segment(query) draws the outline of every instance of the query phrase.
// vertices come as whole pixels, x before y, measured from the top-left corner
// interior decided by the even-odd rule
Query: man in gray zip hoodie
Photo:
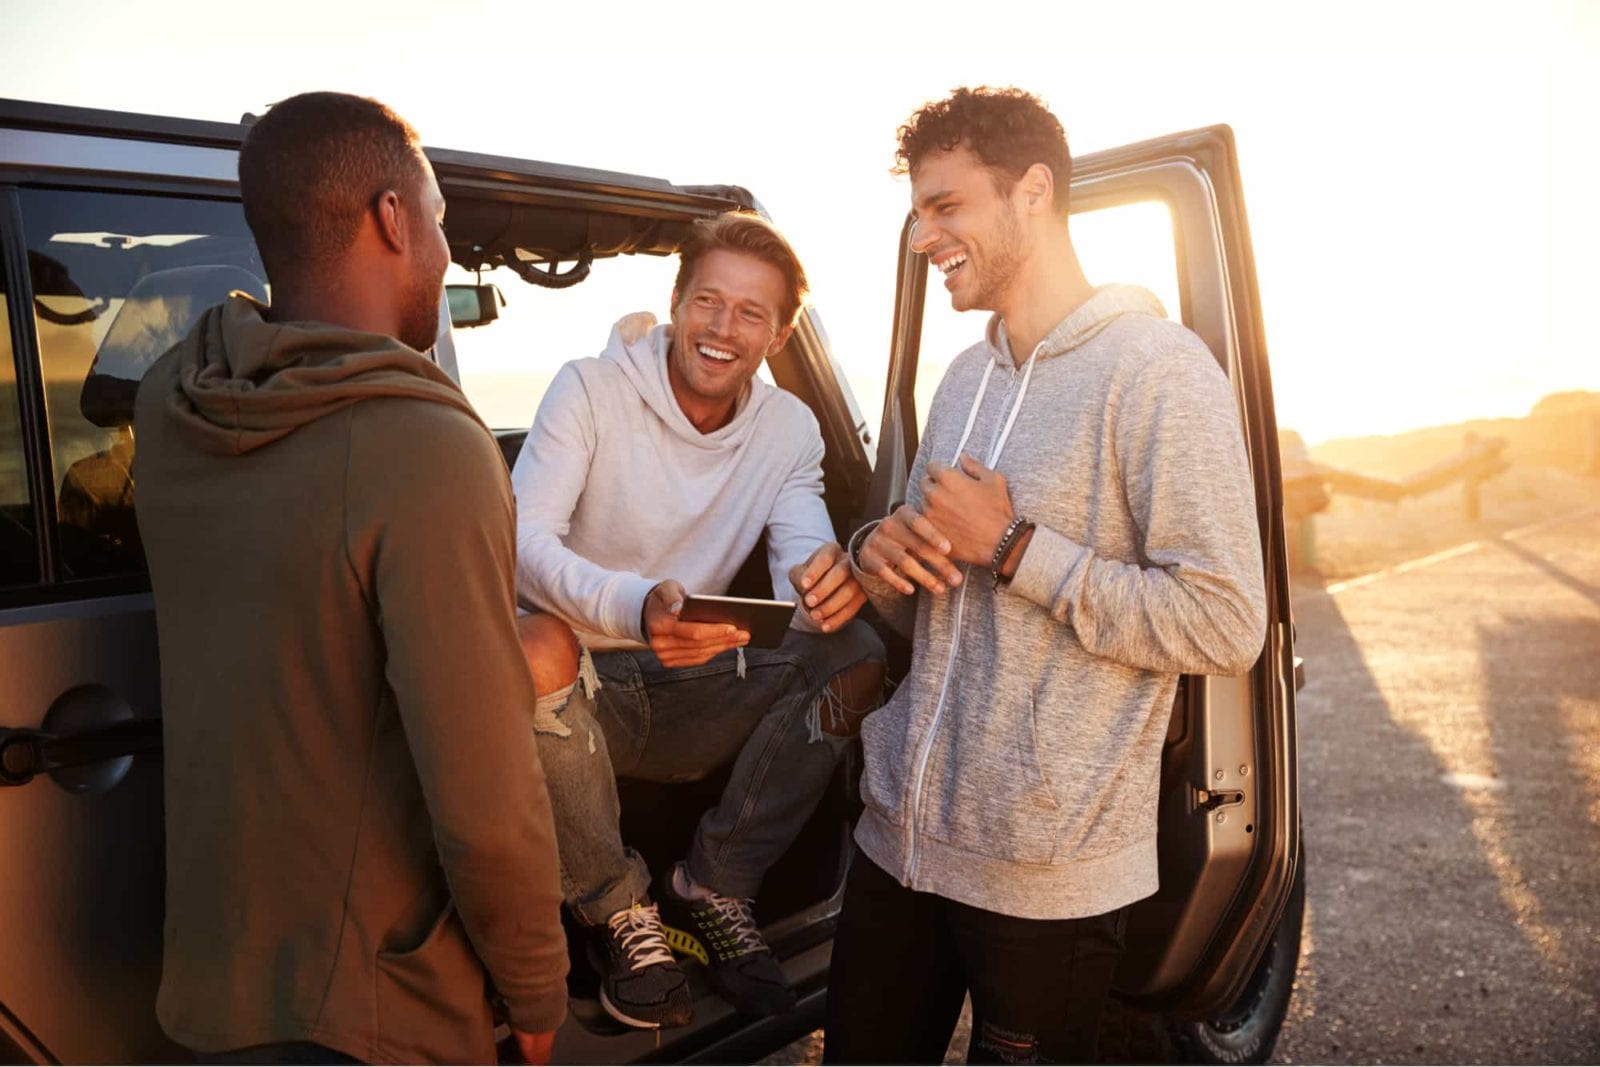
[[[831,1062],[935,1062],[942,1056],[965,992],[973,996],[973,1062],[1071,1062],[1094,1057],[1100,1010],[1121,952],[1126,906],[1157,890],[1156,809],[1162,743],[1179,673],[1242,674],[1264,644],[1265,600],[1251,476],[1230,383],[1207,348],[1140,288],[1089,285],[1074,254],[1066,218],[1071,162],[1061,125],[1036,98],[1016,90],[962,90],[922,109],[900,130],[899,169],[910,174],[916,227],[913,243],[941,272],[955,308],[995,311],[984,339],[954,360],[933,401],[902,508],[852,539],[856,570],[879,613],[914,639],[911,672],[888,704],[865,721],[864,809],[831,970],[826,1057]]]

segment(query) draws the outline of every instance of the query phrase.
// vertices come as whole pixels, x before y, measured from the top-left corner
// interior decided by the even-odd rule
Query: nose
[[[733,326],[733,312],[731,307],[725,304],[718,307],[711,316],[708,322],[708,326],[714,335],[724,338],[730,336]]]
[[[937,228],[933,223],[919,218],[913,220],[911,233],[910,248],[915,253],[923,253],[934,246],[939,236]]]

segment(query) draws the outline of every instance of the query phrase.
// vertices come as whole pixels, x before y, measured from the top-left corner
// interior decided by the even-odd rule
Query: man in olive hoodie
[[[154,586],[162,666],[167,864],[165,952],[157,1012],[168,1035],[204,1055],[242,1061],[494,1062],[496,1055],[486,977],[503,998],[525,1057],[542,1062],[565,1011],[566,952],[559,917],[558,868],[549,803],[528,720],[535,693],[514,624],[514,509],[498,447],[453,382],[429,360],[447,255],[441,195],[413,129],[378,102],[315,92],[281,102],[253,127],[240,153],[240,193],[274,292],[270,309],[238,294],[207,312],[191,335],[157,362],[143,380],[136,405],[138,513]]]
[[[1093,1062],[1101,1008],[1122,948],[1127,905],[1157,890],[1156,816],[1161,750],[1179,673],[1242,674],[1257,657],[1265,636],[1265,595],[1253,488],[1233,391],[1212,353],[1142,289],[1089,285],[1074,254],[1067,219],[1071,162],[1061,124],[1032,95],[980,88],[923,107],[900,131],[900,164],[911,176],[916,248],[940,271],[955,308],[994,311],[985,338],[954,360],[933,400],[903,507],[852,540],[864,589],[886,619],[914,636],[911,669],[890,702],[864,722],[863,814],[832,961],[826,1058],[832,1062],[938,1062],[966,991],[973,997],[973,1062]]]

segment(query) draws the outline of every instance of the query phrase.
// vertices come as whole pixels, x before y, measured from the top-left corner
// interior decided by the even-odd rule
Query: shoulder
[[[756,380],[754,384],[760,386],[759,407],[755,414],[754,433],[772,448],[787,454],[803,456],[822,449],[820,426],[813,412],[803,401],[788,391]]]
[[[1221,365],[1202,339],[1183,324],[1153,315],[1131,314],[1120,317],[1107,328],[1106,336],[1124,370],[1142,376],[1159,376],[1165,374],[1213,376],[1226,378]]]
[[[369,492],[392,498],[397,509],[412,501],[433,508],[456,498],[466,502],[493,500],[509,492],[506,466],[498,444],[483,424],[462,410],[445,403],[411,398],[374,398],[355,405],[351,408],[348,483],[350,493]]]

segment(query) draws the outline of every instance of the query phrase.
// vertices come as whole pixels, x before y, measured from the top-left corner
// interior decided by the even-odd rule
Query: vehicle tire
[[[1291,893],[1283,914],[1254,972],[1234,1005],[1214,1019],[1200,1021],[1167,1019],[1168,1035],[1180,1062],[1203,1064],[1264,1064],[1272,1053],[1288,1010],[1298,965],[1305,906],[1305,855],[1302,847]]]

